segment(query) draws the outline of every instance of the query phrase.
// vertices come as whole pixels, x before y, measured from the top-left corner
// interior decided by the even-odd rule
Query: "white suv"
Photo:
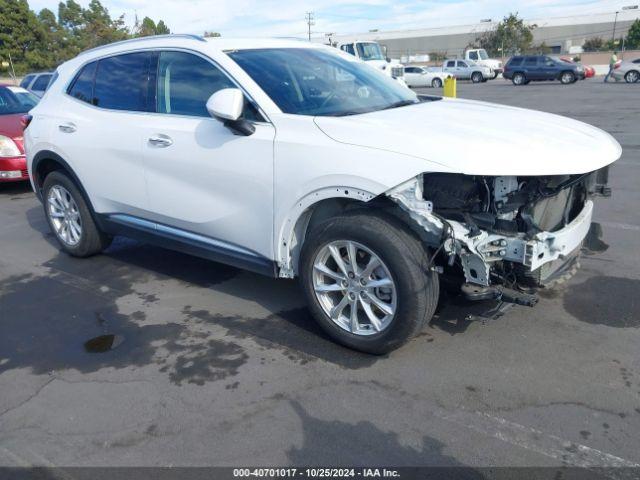
[[[205,39],[175,35],[132,40],[91,50],[60,66],[47,93],[33,112],[25,137],[29,169],[35,191],[44,204],[46,216],[64,251],[81,258],[106,249],[113,235],[121,234],[276,277],[300,277],[311,311],[319,323],[336,341],[371,354],[391,351],[416,334],[431,317],[438,301],[440,276],[447,276],[468,299],[494,299],[532,305],[536,298],[522,291],[548,282],[571,266],[591,223],[592,194],[605,191],[606,166],[621,156],[620,145],[609,135],[584,123],[548,114],[478,102],[418,95],[352,56],[326,46],[283,40]],[[501,156],[477,154],[484,151],[501,152]]]

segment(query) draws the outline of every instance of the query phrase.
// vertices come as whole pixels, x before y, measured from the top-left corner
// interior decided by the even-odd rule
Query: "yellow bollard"
[[[456,98],[457,94],[457,87],[456,78],[452,76],[448,76],[444,81],[443,94],[445,97]]]

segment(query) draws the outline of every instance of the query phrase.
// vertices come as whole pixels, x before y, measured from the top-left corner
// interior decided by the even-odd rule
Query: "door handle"
[[[151,146],[161,148],[165,148],[171,146],[173,143],[172,139],[166,135],[159,134],[148,138],[148,142]]]
[[[58,126],[59,130],[64,133],[74,133],[77,129],[74,123],[66,123]]]

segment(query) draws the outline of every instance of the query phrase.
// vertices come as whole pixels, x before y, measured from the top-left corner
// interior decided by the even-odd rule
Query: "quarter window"
[[[157,113],[210,117],[206,107],[206,103],[210,96],[217,91],[226,88],[235,88],[235,86],[227,76],[215,66],[199,56],[183,52],[164,51],[160,55],[158,68],[157,89]]]
[[[77,99],[87,103],[92,103],[93,95],[93,85],[97,62],[92,62],[84,66],[73,82],[67,93]]]
[[[32,75],[28,75],[21,81],[20,86],[23,88],[28,88],[29,85],[33,79],[34,76]]]
[[[95,80],[93,99],[93,104],[102,108],[117,110],[136,111],[148,111],[147,99],[148,93],[148,81],[151,63],[154,57],[151,53],[144,52],[119,55],[99,60]]]
[[[536,66],[537,64],[537,57],[529,57],[525,59],[525,65],[528,66]]]

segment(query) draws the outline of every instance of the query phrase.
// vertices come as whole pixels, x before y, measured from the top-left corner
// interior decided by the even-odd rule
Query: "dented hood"
[[[584,173],[599,169],[617,160],[621,154],[621,147],[611,135],[588,124],[553,114],[482,102],[456,99],[445,99],[358,115],[339,117],[315,117],[315,124],[328,136],[338,142],[388,151],[421,158],[442,166],[442,170],[472,175],[507,176],[535,176]]]

